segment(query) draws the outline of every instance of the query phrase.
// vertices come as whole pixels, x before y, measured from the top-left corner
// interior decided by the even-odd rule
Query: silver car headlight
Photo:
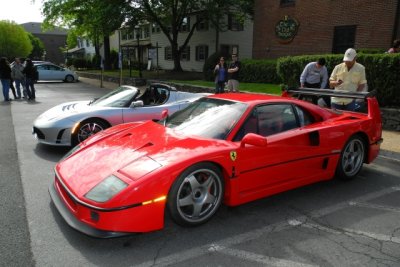
[[[110,176],[106,178],[90,190],[85,196],[87,198],[94,201],[102,203],[107,201],[109,200],[115,195],[121,191],[129,185],[117,177],[113,175],[110,175]]]

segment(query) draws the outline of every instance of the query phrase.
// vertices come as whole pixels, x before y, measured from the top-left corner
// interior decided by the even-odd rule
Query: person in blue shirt
[[[311,62],[307,64],[302,73],[300,77],[300,87],[303,88],[318,88],[325,89],[327,85],[328,81],[328,74],[327,69],[325,66],[326,62],[324,58],[320,58],[317,62]]]
[[[6,57],[2,57],[1,59],[0,57],[0,78],[3,89],[3,93],[4,101],[11,101],[9,94],[11,79],[11,70],[9,62],[8,62]]]
[[[300,76],[300,88],[318,88],[323,89],[327,88],[328,82],[328,73],[327,69],[325,65],[326,61],[325,58],[319,58],[318,61],[308,63]],[[311,101],[315,104],[319,103],[318,97],[316,96],[312,96]]]
[[[227,65],[225,62],[225,61],[224,57],[221,57],[218,64],[215,66],[214,70],[216,87],[215,92],[216,94],[223,93],[224,93],[225,83],[226,85],[227,79]]]

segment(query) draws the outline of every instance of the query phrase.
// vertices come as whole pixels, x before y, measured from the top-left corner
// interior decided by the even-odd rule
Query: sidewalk
[[[381,144],[381,148],[380,155],[383,157],[394,159],[400,161],[400,132],[398,131],[391,131],[383,130],[382,135],[383,139],[383,143]],[[100,87],[100,82],[99,80],[91,79],[83,77],[79,77],[79,81],[86,83],[96,86]],[[110,82],[103,81],[103,87],[111,90],[117,88],[118,84]]]
[[[382,156],[400,161],[400,132],[398,131],[391,131],[383,130],[382,135],[383,139],[383,143],[381,145],[380,155]]]

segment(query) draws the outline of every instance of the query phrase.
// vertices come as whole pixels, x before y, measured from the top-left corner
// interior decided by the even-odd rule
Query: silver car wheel
[[[65,79],[66,82],[70,83],[74,81],[74,77],[71,75],[67,75]]]
[[[79,143],[90,137],[92,135],[105,129],[105,126],[101,123],[94,121],[89,121],[85,123],[79,128],[79,130],[77,134],[77,139],[78,143]]]
[[[347,143],[342,155],[341,160],[342,169],[344,174],[348,177],[352,177],[356,175],[359,171],[363,165],[365,152],[364,143],[359,138],[355,138],[353,139],[352,139]]]
[[[220,168],[213,164],[206,162],[202,162],[193,165],[186,169],[174,182],[170,190],[167,204],[169,213],[174,221],[179,224],[185,226],[196,226],[204,223],[212,217],[221,205],[224,194],[224,181]]]
[[[199,222],[205,220],[214,213],[222,196],[222,185],[219,176],[211,170],[207,169],[201,169],[195,171],[186,177],[180,186],[177,193],[177,205],[178,211],[182,218],[190,222]]]

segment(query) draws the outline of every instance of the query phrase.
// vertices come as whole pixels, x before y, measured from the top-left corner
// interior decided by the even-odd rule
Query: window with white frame
[[[221,55],[227,58],[228,58],[233,54],[239,55],[239,46],[237,45],[221,44],[220,47]]]
[[[181,60],[186,61],[190,61],[190,46],[186,46],[184,50],[181,53]]]
[[[243,31],[244,29],[243,23],[237,19],[234,15],[230,14],[228,16],[228,29],[232,31]]]
[[[143,32],[144,38],[149,38],[150,36],[150,31],[149,26],[145,26],[143,29]]]
[[[196,29],[199,31],[204,31],[208,30],[209,26],[208,23],[208,19],[203,15],[197,15],[196,17],[199,22],[197,25]]]
[[[190,30],[190,17],[187,17],[183,18],[183,20],[180,30],[182,32],[189,32]]]
[[[135,39],[134,33],[133,29],[129,29],[127,32],[127,40],[131,40]]]
[[[159,25],[155,23],[153,23],[152,26],[152,33],[160,33],[161,30]]]
[[[196,46],[196,61],[205,61],[208,57],[208,46],[206,45],[198,45],[200,46]]]
[[[171,46],[168,46],[164,48],[164,59],[167,60],[172,60],[172,50]]]

